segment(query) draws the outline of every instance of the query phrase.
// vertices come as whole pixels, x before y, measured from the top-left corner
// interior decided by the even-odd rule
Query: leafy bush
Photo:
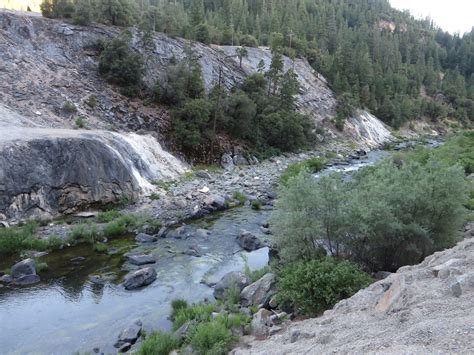
[[[127,226],[124,222],[123,219],[119,219],[110,222],[106,224],[102,232],[104,236],[108,238],[125,234],[127,230]]]
[[[123,213],[119,211],[115,210],[108,210],[110,211],[100,212],[97,216],[97,222],[102,223],[107,223],[112,221],[123,216]]]
[[[138,352],[139,355],[169,355],[172,350],[179,348],[179,342],[172,334],[160,332],[155,332],[145,338],[145,339],[142,343]]]
[[[142,56],[131,48],[130,41],[126,36],[122,36],[113,39],[107,43],[99,58],[99,73],[109,82],[120,86],[134,89],[140,86],[144,70],[144,62]]]
[[[314,157],[305,161],[295,163],[288,166],[282,174],[280,178],[280,183],[287,187],[289,180],[297,176],[303,171],[307,171],[314,174],[320,171],[324,168],[326,164],[326,160],[323,158]]]
[[[77,108],[75,104],[73,102],[69,101],[65,101],[62,106],[62,108],[65,112],[69,113],[73,113],[77,112]]]
[[[182,306],[178,307],[174,306],[172,315],[173,323],[173,329],[176,330],[180,328],[184,324],[189,321],[194,320],[201,322],[208,321],[211,319],[211,315],[215,310],[215,304],[200,303],[202,304],[195,304],[191,306],[183,307]]]
[[[77,128],[86,128],[86,124],[84,118],[79,116],[79,117],[76,118],[75,123]]]
[[[94,108],[96,107],[98,103],[98,99],[97,96],[93,95],[90,95],[86,101],[86,103],[89,107]]]
[[[216,320],[209,322],[205,322],[198,324],[190,336],[189,341],[193,348],[195,350],[200,354],[224,355],[228,353],[234,340],[230,330],[223,326],[222,321]]]
[[[465,210],[463,206],[467,199],[467,186],[462,169],[437,160],[434,152],[426,162],[409,161],[395,162],[389,160],[375,166],[363,169],[354,174],[350,182],[344,183],[339,175],[328,176],[315,179],[305,171],[290,181],[287,187],[283,187],[272,220],[281,257],[287,261],[313,258],[318,255],[325,249],[334,255],[351,257],[372,270],[394,270],[403,265],[417,263],[432,252],[451,246],[456,242],[458,232],[464,220]]]
[[[278,275],[277,282],[279,304],[289,308],[302,315],[314,316],[333,306],[340,300],[350,297],[360,289],[365,287],[370,284],[372,280],[370,276],[362,271],[358,266],[348,261],[339,261],[333,258],[327,258],[321,260],[315,259],[304,261],[298,261],[290,263],[282,268]]]

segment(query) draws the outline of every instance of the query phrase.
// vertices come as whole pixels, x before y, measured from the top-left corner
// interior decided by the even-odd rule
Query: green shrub
[[[130,39],[126,36],[122,36],[113,39],[107,43],[99,58],[99,73],[109,82],[131,90],[132,91],[140,86],[144,70],[144,62],[142,56],[131,48]]]
[[[151,198],[149,199],[153,201],[160,200],[160,198],[161,198],[159,194],[155,193],[153,193],[147,197]]]
[[[107,245],[104,243],[95,243],[93,248],[94,250],[95,251],[99,253],[106,253],[108,249]]]
[[[196,350],[199,354],[226,355],[231,348],[231,343],[235,340],[230,331],[230,330],[223,326],[222,321],[216,320],[211,321],[198,324],[194,330],[190,335],[189,342],[195,351]]]
[[[75,121],[76,127],[79,128],[86,128],[86,123],[83,117],[77,117]]]
[[[280,178],[280,183],[285,186],[287,186],[290,180],[295,177],[299,175],[302,171],[306,171],[313,174],[319,172],[324,168],[326,164],[326,160],[323,158],[319,158],[315,157],[304,161],[295,163],[288,166],[282,174]]]
[[[75,104],[73,102],[69,101],[65,101],[63,104],[62,108],[65,112],[69,113],[73,113],[77,112],[77,108]]]
[[[48,270],[48,264],[45,262],[36,262],[36,269],[37,273],[41,273],[47,270]]]
[[[272,272],[270,266],[265,266],[264,268],[257,270],[251,271],[247,264],[243,272],[250,278],[252,283],[255,282],[261,278],[268,273]]]
[[[107,223],[119,218],[123,216],[123,213],[119,211],[115,210],[108,210],[110,211],[100,212],[97,217],[97,222],[102,223]]]
[[[375,166],[362,169],[354,174],[350,182],[343,182],[339,175],[325,176],[315,179],[306,172],[292,179],[287,186],[281,189],[277,208],[273,214],[271,222],[274,227],[276,243],[280,250],[280,256],[286,261],[314,258],[327,248],[332,255],[352,258],[372,270],[383,270],[392,271],[403,265],[418,263],[434,251],[450,247],[457,241],[458,233],[465,219],[465,210],[463,206],[467,200],[467,186],[462,169],[439,160],[436,153],[430,155],[427,161],[420,162],[413,160],[394,162],[390,159]]]
[[[69,234],[69,240],[73,243],[84,243],[82,242],[93,244],[99,239],[99,234],[97,230],[97,226],[93,224],[80,224],[74,227],[73,227]]]
[[[369,275],[361,271],[357,265],[347,261],[338,261],[332,258],[328,258],[320,260],[316,259],[305,261],[298,261],[290,263],[282,268],[278,274],[277,283],[278,292],[277,296],[280,305],[295,311],[299,314],[304,315],[314,316],[333,306],[340,300],[350,297],[360,289],[365,287],[370,284],[372,280]]]
[[[106,224],[102,232],[104,236],[108,238],[125,234],[127,231],[127,227],[123,220],[124,219],[119,219],[110,222]]]
[[[223,300],[225,304],[230,305],[234,305],[239,303],[240,301],[240,288],[236,286],[228,288],[224,292],[224,296]]]
[[[260,210],[262,208],[263,204],[264,203],[260,200],[258,199],[251,201],[251,205],[252,209],[256,210]]]
[[[86,104],[93,109],[97,106],[98,102],[98,100],[97,96],[93,95],[90,95],[86,101]]]
[[[178,349],[180,345],[179,342],[172,334],[160,332],[155,332],[145,338],[145,339],[142,343],[138,352],[139,355],[169,355],[172,350]]]
[[[176,311],[173,310],[173,329],[176,330],[180,328],[184,324],[189,321],[194,320],[200,322],[209,321],[211,318],[211,314],[215,311],[216,307],[214,304],[200,303],[202,304],[195,304],[189,307],[176,309]]]
[[[247,196],[241,192],[239,191],[235,191],[233,194],[233,199],[237,200],[241,204],[243,205],[247,200]]]

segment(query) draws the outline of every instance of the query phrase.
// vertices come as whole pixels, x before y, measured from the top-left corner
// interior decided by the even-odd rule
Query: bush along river
[[[213,299],[213,286],[226,274],[232,271],[242,271],[247,267],[251,270],[261,269],[269,263],[269,249],[272,239],[267,223],[273,206],[265,206],[257,210],[247,205],[230,209],[169,229],[159,238],[150,238],[128,234],[107,241],[107,252],[101,253],[93,250],[92,246],[83,244],[41,255],[37,260],[48,265],[47,269],[40,272],[41,282],[27,287],[21,287],[9,285],[0,287],[0,353],[33,353],[66,354],[76,351],[87,352],[94,350],[106,353],[115,353],[114,344],[119,333],[139,319],[145,331],[171,329],[169,318],[172,299],[182,299],[194,303]],[[338,171],[348,174],[364,166],[370,165],[391,154],[387,151],[377,150],[362,156],[354,156],[350,160],[327,167],[320,174]],[[0,270],[8,270],[19,258],[0,259]],[[124,277],[136,270],[143,270],[134,278]],[[135,288],[141,284],[147,286]]]

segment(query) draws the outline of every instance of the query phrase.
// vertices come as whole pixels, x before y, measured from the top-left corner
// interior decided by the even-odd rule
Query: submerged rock
[[[251,279],[248,276],[241,272],[230,272],[223,276],[221,280],[215,285],[213,296],[217,299],[223,299],[225,296],[225,291],[233,287],[238,287],[241,292],[246,286],[247,286],[251,283]]]
[[[35,274],[36,275],[24,275],[17,278],[14,278],[12,282],[13,285],[21,286],[25,286],[33,284],[40,282],[40,278],[39,276]]]
[[[261,240],[251,233],[247,231],[241,231],[241,232],[237,238],[238,243],[244,250],[249,251],[253,251],[261,248],[265,246],[261,241]]]
[[[153,236],[143,233],[139,233],[135,238],[135,240],[141,243],[152,243],[157,241],[158,240],[157,237]]]
[[[143,254],[140,254],[136,255],[128,255],[127,258],[130,263],[135,265],[142,266],[140,265],[151,264],[156,263],[155,259],[152,256]]]
[[[149,285],[156,280],[157,276],[156,270],[150,267],[140,269],[136,271],[132,271],[125,276],[123,286],[128,290],[132,290]]]

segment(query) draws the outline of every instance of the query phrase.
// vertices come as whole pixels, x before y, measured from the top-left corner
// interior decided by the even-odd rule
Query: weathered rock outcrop
[[[17,127],[9,127],[0,123],[0,217],[6,218],[49,217],[59,213],[67,213],[91,205],[115,202],[123,196],[134,197],[151,188],[149,181],[158,179],[173,178],[186,171],[185,165],[168,153],[162,150],[158,142],[152,137],[133,134],[121,134],[102,131],[87,131],[60,129],[48,129]],[[4,113],[0,104],[0,116]]]
[[[332,310],[326,311],[322,317],[288,324],[285,330],[263,341],[259,341],[249,337],[244,338],[240,347],[232,353],[237,354],[268,354],[369,353],[413,353],[422,354],[445,353],[471,353],[474,342],[474,311],[473,307],[474,289],[474,237],[461,242],[454,248],[434,254],[428,257],[419,265],[403,267],[386,278],[375,283],[346,300],[341,301]]]

